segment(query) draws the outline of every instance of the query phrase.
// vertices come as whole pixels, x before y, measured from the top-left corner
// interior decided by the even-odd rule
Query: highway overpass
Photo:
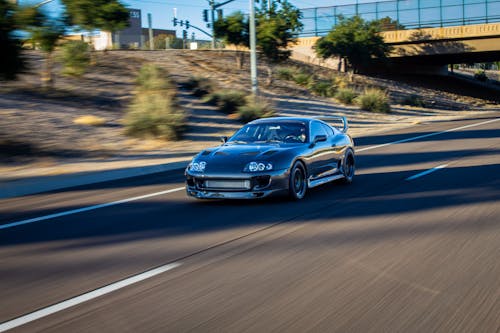
[[[398,71],[416,72],[427,72],[434,73],[446,71],[446,65],[457,63],[489,62],[500,60],[500,23],[489,23],[472,25],[388,31],[382,33],[386,42],[393,46],[389,62],[391,68]],[[313,46],[320,37],[303,37],[299,38],[298,44],[293,47],[293,58],[299,60],[336,68],[339,64],[335,59],[323,60],[316,57]]]
[[[487,62],[500,60],[500,0],[448,0],[444,1],[410,0],[391,0],[368,3],[358,3],[343,5],[302,9],[304,29],[300,35],[299,43],[295,45],[293,57],[299,60],[321,64],[327,66],[337,67],[338,62],[334,60],[324,61],[316,58],[312,47],[318,38],[325,35],[338,23],[341,16],[347,18],[357,15],[368,21],[383,19],[384,39],[394,47],[389,59],[393,69],[408,71],[429,71],[433,73],[445,69],[447,64],[460,63]],[[373,65],[367,67],[373,70]]]

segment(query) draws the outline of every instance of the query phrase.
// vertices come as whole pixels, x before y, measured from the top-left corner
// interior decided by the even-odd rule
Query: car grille
[[[251,188],[251,184],[250,180],[205,180],[204,183],[204,187],[207,189],[219,189],[240,190],[248,190]]]

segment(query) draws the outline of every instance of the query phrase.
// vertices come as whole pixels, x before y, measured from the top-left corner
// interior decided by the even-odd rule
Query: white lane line
[[[391,145],[408,142],[417,140],[442,134],[447,133],[478,126],[498,121],[500,120],[500,118],[496,118],[496,119],[491,120],[473,124],[463,126],[446,130],[444,131],[436,132],[418,136],[391,142],[363,148],[359,149],[356,149],[356,152],[360,152],[384,147]]]
[[[157,192],[139,196],[106,203],[81,208],[47,215],[29,219],[23,220],[2,225],[0,225],[0,230],[14,227],[27,224],[41,221],[69,215],[88,211],[102,208],[112,206],[143,199],[184,190],[185,186],[173,189]]]
[[[448,166],[448,164],[444,164],[419,173],[405,179],[406,181],[410,181],[418,178],[429,174],[433,172],[444,168]]]
[[[41,309],[20,317],[0,324],[0,333],[28,323],[66,309],[80,304],[128,286],[155,276],[175,268],[181,265],[181,263],[175,262],[173,263],[164,265],[153,269],[116,282],[81,295],[67,300]]]

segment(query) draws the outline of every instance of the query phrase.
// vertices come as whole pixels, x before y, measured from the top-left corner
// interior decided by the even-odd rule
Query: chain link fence
[[[302,9],[304,29],[299,37],[321,36],[326,35],[338,22],[340,17],[350,18],[357,15],[368,21],[383,19],[387,22],[383,30],[413,29],[491,23],[500,22],[500,0],[396,0],[357,4]]]

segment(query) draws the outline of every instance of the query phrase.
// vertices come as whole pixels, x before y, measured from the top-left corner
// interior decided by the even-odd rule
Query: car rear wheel
[[[343,159],[342,171],[344,178],[343,177],[343,182],[348,184],[352,183],[355,172],[355,163],[354,156],[351,150],[348,150],[346,153],[344,160]]]
[[[305,195],[307,190],[307,184],[305,168],[301,162],[296,162],[293,166],[290,173],[289,184],[289,195],[292,200],[298,200],[303,199]]]

